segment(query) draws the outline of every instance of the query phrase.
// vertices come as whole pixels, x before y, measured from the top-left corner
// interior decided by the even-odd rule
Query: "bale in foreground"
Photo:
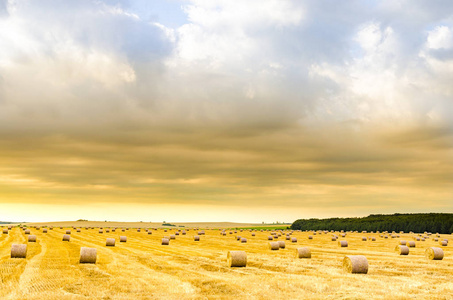
[[[367,274],[368,270],[368,262],[366,257],[361,255],[348,255],[344,257],[343,262],[343,268],[346,272],[354,274]]]
[[[425,256],[430,260],[442,260],[444,256],[444,253],[442,249],[437,247],[430,247],[425,250]]]
[[[344,240],[340,241],[339,240],[338,245],[341,247],[348,247],[348,242]]]
[[[63,240],[64,241],[68,241],[69,243],[70,239],[70,235],[64,234],[63,237],[62,241]]]
[[[113,238],[107,238],[106,241],[106,246],[113,247],[115,246],[115,239]]]
[[[127,237],[125,236],[120,236],[120,242],[127,242]]]
[[[408,255],[409,253],[409,248],[408,246],[398,245],[397,247],[396,245],[395,251],[400,255]]]
[[[247,256],[245,251],[229,251],[227,255],[227,258],[228,266],[233,267],[246,267],[247,260]]]
[[[280,245],[279,242],[269,242],[269,249],[272,250],[278,250],[280,249]]]
[[[96,263],[97,253],[97,252],[96,248],[81,247],[80,254],[80,263],[89,263],[94,264]]]
[[[296,251],[296,257],[299,258],[311,258],[311,252],[310,248],[306,247],[301,247],[303,248],[297,248]]]
[[[27,245],[25,244],[12,244],[11,249],[11,258],[26,258],[27,249]]]

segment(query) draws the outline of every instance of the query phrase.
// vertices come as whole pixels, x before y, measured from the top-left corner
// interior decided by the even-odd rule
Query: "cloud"
[[[296,219],[298,210],[309,208],[311,216],[359,214],[400,211],[409,204],[412,211],[429,211],[425,200],[436,201],[438,211],[451,209],[451,140],[453,132],[451,34],[452,22],[447,1],[445,9],[421,3],[385,1],[373,4],[354,1],[343,3],[272,1],[254,1],[240,2],[199,0],[180,3],[185,20],[167,20],[142,4],[124,2],[78,1],[73,3],[20,1],[0,2],[0,202],[40,203],[68,205],[72,203],[137,203],[153,205],[196,205],[208,207],[279,206]]]

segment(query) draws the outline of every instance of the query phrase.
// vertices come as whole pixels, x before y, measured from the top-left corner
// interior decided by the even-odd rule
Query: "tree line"
[[[427,231],[427,232],[447,234],[453,233],[453,213],[433,213],[411,214],[404,214],[396,213],[391,215],[377,214],[373,214],[366,217],[345,218],[309,219],[298,219],[291,225],[291,229],[296,230],[333,230],[337,231],[341,230],[350,231],[393,231],[398,232],[400,231],[421,233]]]

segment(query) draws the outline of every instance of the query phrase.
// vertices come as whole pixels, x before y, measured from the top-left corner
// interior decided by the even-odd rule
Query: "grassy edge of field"
[[[231,229],[240,230],[240,229],[247,230],[251,229],[258,230],[262,230],[260,229],[267,230],[285,230],[290,229],[290,225],[283,225],[275,226],[269,225],[271,226],[260,226],[242,227],[232,227],[227,229]]]

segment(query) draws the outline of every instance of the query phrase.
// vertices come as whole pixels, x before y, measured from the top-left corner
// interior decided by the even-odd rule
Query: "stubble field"
[[[350,233],[338,240],[347,240],[350,245],[346,248],[339,247],[337,242],[331,241],[332,233],[313,235],[313,239],[307,239],[311,232],[293,232],[291,236],[297,238],[297,243],[286,240],[284,232],[278,240],[285,240],[286,247],[277,251],[269,250],[267,239],[271,232],[256,231],[254,237],[249,230],[221,236],[219,230],[204,230],[206,234],[200,236],[200,242],[193,241],[198,230],[189,229],[186,235],[179,235],[167,246],[161,245],[162,238],[174,233],[176,229],[154,229],[151,235],[144,230],[130,229],[122,232],[120,228],[113,232],[99,234],[98,229],[81,229],[81,233],[72,228],[55,228],[44,234],[42,229],[30,228],[31,234],[37,236],[37,243],[27,242],[25,231],[15,226],[9,233],[0,235],[0,299],[366,299],[453,299],[453,263],[451,243],[443,249],[445,256],[443,260],[431,261],[425,258],[424,252],[427,247],[442,247],[433,240],[434,234],[424,242],[418,241],[415,248],[411,248],[408,256],[397,255],[394,249],[400,240],[412,241],[414,234],[401,234],[399,238],[380,238],[379,234]],[[348,274],[342,268],[342,261],[345,255],[366,255],[369,265],[368,274]],[[228,250],[242,250],[247,252],[247,266],[243,268],[229,268],[226,259]],[[80,247],[97,248],[97,264],[79,264]],[[28,244],[27,258],[10,258],[11,247],[13,243]],[[312,259],[299,259],[294,256],[298,247],[311,247]],[[71,230],[71,242],[63,242],[62,237],[67,229]],[[106,247],[106,238],[116,238],[116,247]],[[248,239],[246,244],[235,239],[236,234]],[[363,236],[376,237],[376,241],[362,241]],[[119,235],[127,236],[127,243],[119,243]],[[442,239],[451,239],[451,235],[441,235]]]

